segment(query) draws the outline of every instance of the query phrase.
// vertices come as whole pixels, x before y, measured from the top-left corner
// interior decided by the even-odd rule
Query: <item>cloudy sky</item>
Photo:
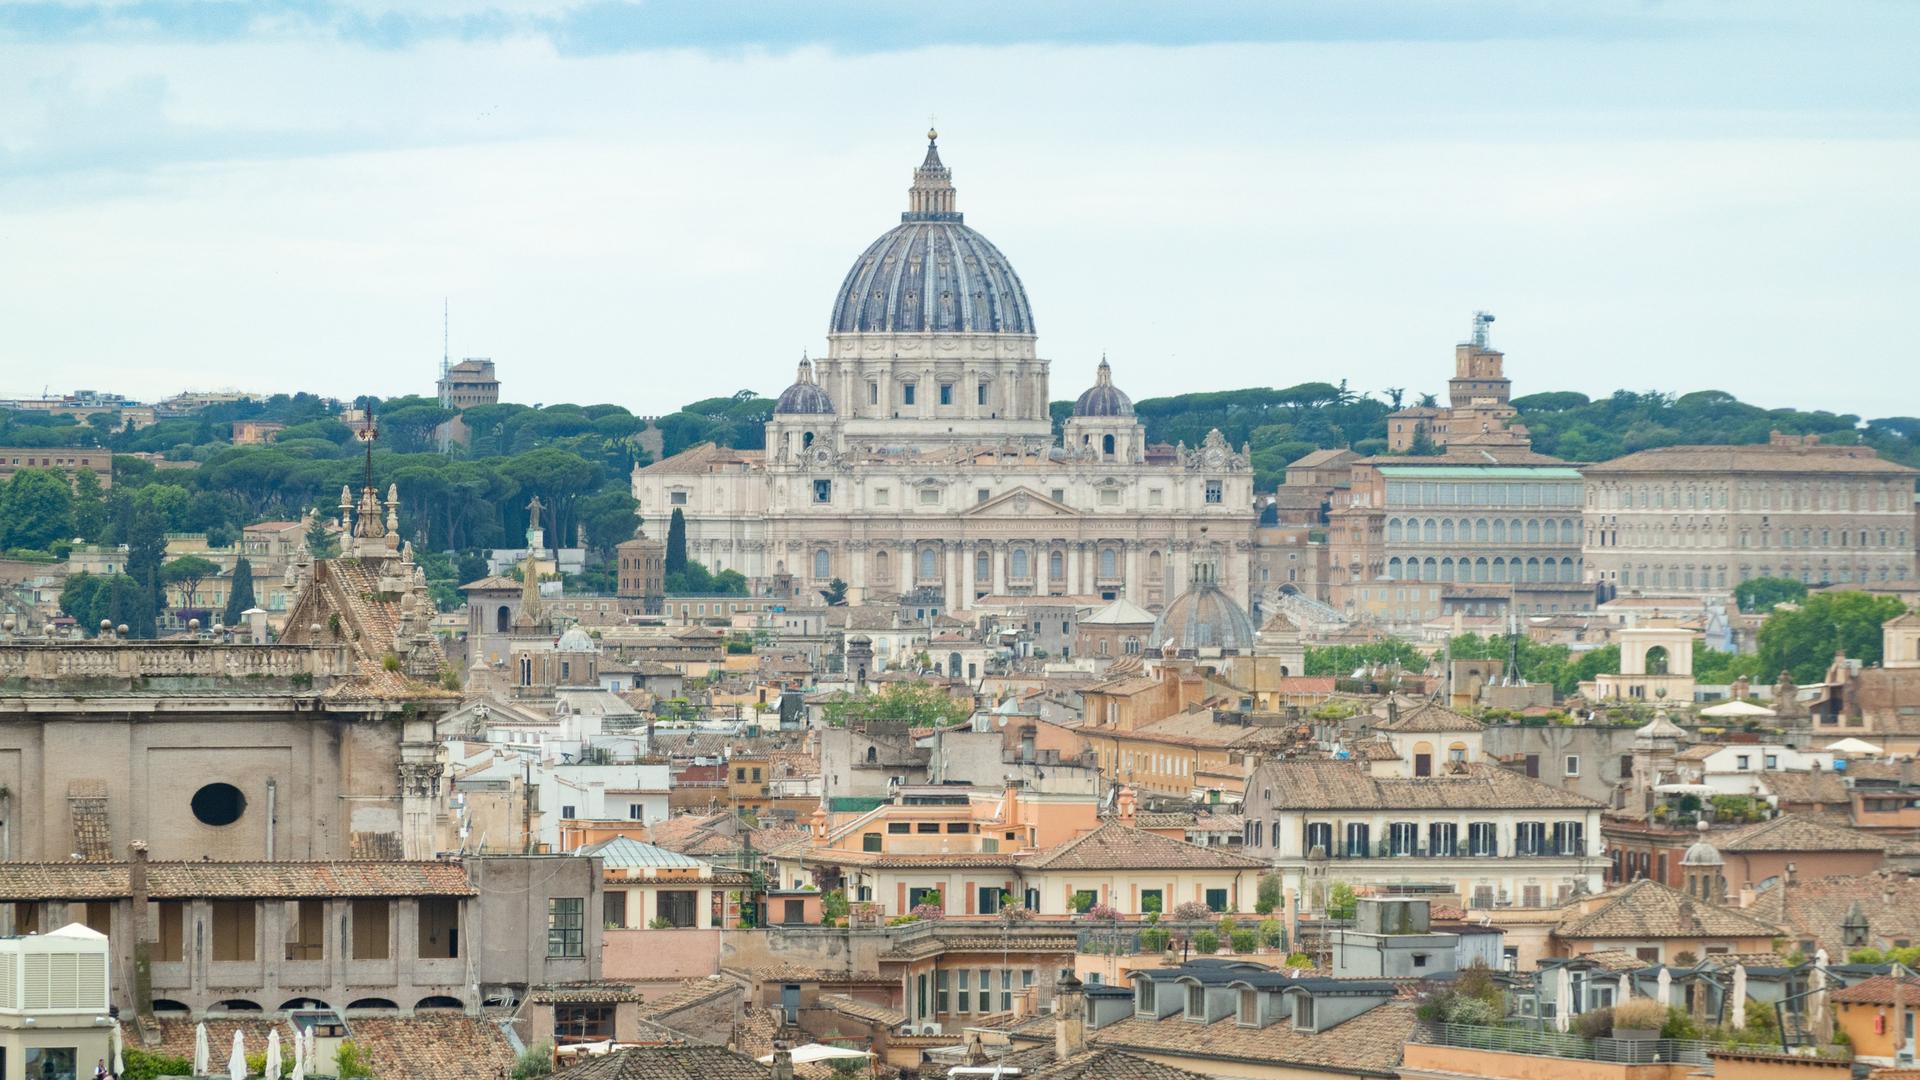
[[[430,391],[441,353],[441,300],[451,305],[451,353],[495,357],[510,401],[613,401],[647,413],[743,388],[777,392],[803,350],[821,352],[832,295],[853,258],[898,216],[931,113],[969,220],[1008,253],[1028,285],[1058,398],[1078,392],[1103,351],[1134,396],[1347,378],[1355,389],[1441,390],[1472,310],[1490,308],[1518,390],[1724,389],[1754,402],[1880,415],[1920,413],[1920,6],[1902,2],[1386,2],[1366,4],[976,0],[963,4],[596,2],[309,0],[0,3],[0,395],[98,388],[150,399],[188,387],[391,394]]]

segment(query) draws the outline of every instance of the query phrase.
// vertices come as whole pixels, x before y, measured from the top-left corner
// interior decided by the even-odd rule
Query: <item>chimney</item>
[[[1081,982],[1069,971],[1065,979],[1057,984],[1054,1005],[1054,1025],[1056,1062],[1062,1062],[1086,1051],[1084,996]]]
[[[136,1016],[149,1017],[152,1013],[151,957],[146,926],[149,900],[148,869],[148,848],[144,840],[132,840],[129,845],[129,859],[128,870],[131,914],[129,932],[133,962],[133,994]]]
[[[772,1056],[773,1060],[770,1069],[771,1080],[794,1080],[795,1074],[791,1051],[785,1042],[776,1042]]]
[[[1797,864],[1793,862],[1787,862],[1785,870],[1786,883],[1790,885],[1797,884]]]
[[[1116,805],[1118,820],[1124,826],[1130,828],[1134,827],[1136,819],[1136,801],[1135,796],[1130,786],[1121,786],[1118,792],[1116,800]]]

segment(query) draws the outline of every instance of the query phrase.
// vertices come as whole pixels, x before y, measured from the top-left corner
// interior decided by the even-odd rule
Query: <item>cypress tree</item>
[[[223,616],[223,624],[232,628],[240,623],[245,611],[255,606],[252,570],[248,559],[241,557],[237,559],[232,575],[228,600]]]
[[[685,570],[688,561],[686,531],[686,525],[682,511],[676,507],[672,512],[666,541],[665,564],[665,573],[672,574]]]

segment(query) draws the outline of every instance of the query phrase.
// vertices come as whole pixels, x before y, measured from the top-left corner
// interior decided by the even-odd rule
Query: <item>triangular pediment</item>
[[[1060,518],[1080,516],[1077,511],[1029,488],[1019,487],[991,498],[968,509],[963,516],[1003,518]]]

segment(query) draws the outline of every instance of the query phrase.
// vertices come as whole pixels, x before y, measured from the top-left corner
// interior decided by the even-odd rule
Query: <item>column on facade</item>
[[[964,606],[960,603],[961,587],[956,557],[957,545],[951,542],[940,543],[941,568],[944,603],[947,608],[954,609]]]
[[[1003,595],[1007,594],[1009,546],[1005,541],[993,543],[991,548],[992,592],[996,595]]]
[[[1175,544],[1171,557],[1167,561],[1168,578],[1165,595],[1168,601],[1187,590],[1190,572],[1191,552],[1191,543]]]
[[[1130,540],[1126,542],[1124,568],[1125,578],[1123,596],[1130,602],[1137,604],[1142,603],[1141,579],[1142,575],[1140,545],[1138,541]]]
[[[1034,549],[1035,564],[1032,568],[1032,574],[1035,585],[1035,595],[1046,596],[1050,591],[1051,586],[1050,569],[1052,546],[1048,543],[1043,542]]]
[[[959,602],[949,601],[949,609],[968,609],[973,608],[976,590],[975,573],[976,560],[972,545],[963,543],[956,546],[960,564],[961,590]]]
[[[899,547],[896,580],[896,591],[903,596],[919,587],[918,553],[912,543],[906,542]]]
[[[1069,595],[1078,595],[1081,591],[1078,562],[1078,541],[1069,541],[1063,547],[1063,572],[1065,580],[1065,592]]]

